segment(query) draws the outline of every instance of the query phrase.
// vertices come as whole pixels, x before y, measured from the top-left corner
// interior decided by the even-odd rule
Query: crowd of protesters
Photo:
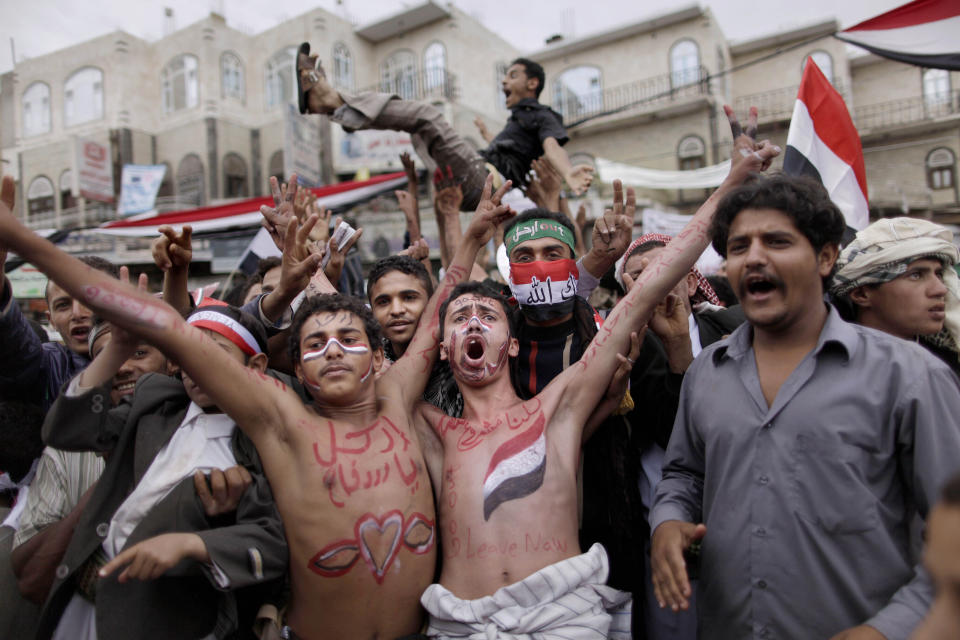
[[[383,94],[335,92],[305,43],[297,59],[300,108],[346,127],[407,130],[432,179],[442,267],[436,275],[420,227],[418,171],[405,155],[408,189],[395,194],[407,221],[408,249],[372,264],[364,284],[352,245],[335,242],[329,213],[295,180],[272,184],[275,204],[261,213],[282,257],[262,261],[256,274],[218,297],[194,298],[187,288],[192,251],[190,229],[162,228],[152,254],[164,277],[162,291],[150,292],[146,278],[98,258],[75,259],[24,228],[14,215],[14,181],[4,176],[0,193],[0,264],[11,250],[46,273],[49,320],[63,342],[52,342],[23,316],[4,275],[0,301],[0,487],[8,501],[0,538],[0,637],[97,640],[137,638],[554,638],[931,640],[960,637],[960,256],[949,230],[922,219],[877,220],[844,246],[845,218],[818,182],[765,172],[781,149],[757,138],[757,110],[742,123],[727,107],[733,142],[730,173],[677,236],[634,234],[635,194],[615,180],[611,206],[588,229],[583,208],[572,215],[566,195],[580,195],[594,180],[590,167],[570,164],[561,117],[537,100],[546,80],[539,64],[518,58],[501,81],[511,119],[480,153],[462,141],[434,107]],[[710,243],[725,260],[725,275],[709,280],[693,266]],[[603,281],[615,295],[590,297]],[[460,210],[473,212],[462,229]]]

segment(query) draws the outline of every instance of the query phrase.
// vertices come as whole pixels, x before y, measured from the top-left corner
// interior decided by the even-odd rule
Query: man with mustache
[[[704,349],[685,374],[678,413],[651,517],[653,582],[659,605],[684,610],[690,595],[684,550],[700,541],[700,582],[697,597],[700,637],[705,640],[752,637],[905,640],[923,617],[932,600],[929,580],[911,558],[910,525],[916,514],[924,517],[960,457],[960,382],[947,366],[917,346],[884,333],[846,322],[822,298],[836,261],[846,222],[820,184],[796,177],[780,176],[757,179],[725,196],[711,227],[714,248],[727,258],[727,274],[748,320],[727,338]]]

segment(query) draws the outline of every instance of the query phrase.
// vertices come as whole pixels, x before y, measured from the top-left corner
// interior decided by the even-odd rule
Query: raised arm
[[[414,404],[419,400],[433,367],[439,348],[439,307],[457,284],[467,280],[479,250],[492,236],[498,226],[515,214],[507,205],[501,204],[501,198],[511,187],[511,181],[506,182],[491,196],[493,178],[489,174],[485,183],[480,202],[468,228],[459,243],[455,254],[442,282],[429,301],[420,318],[417,329],[403,356],[381,377],[381,383],[397,385],[403,394],[408,409],[412,411]]]
[[[416,168],[412,159],[408,153],[404,152],[399,156],[408,180],[407,189],[395,191],[399,206],[405,217],[409,236],[410,244],[417,242],[421,237],[420,213],[418,203],[418,180]]]
[[[181,364],[182,368],[201,386],[220,408],[229,414],[260,448],[267,432],[282,428],[286,422],[281,417],[281,407],[292,407],[295,394],[278,381],[243,365],[234,360],[205,333],[185,322],[176,310],[159,300],[86,265],[65,253],[21,224],[4,204],[0,204],[0,241],[34,264],[71,295],[105,319],[153,344]],[[303,411],[302,404],[297,398],[295,407]]]
[[[192,227],[186,224],[178,234],[171,226],[165,225],[159,228],[161,235],[155,239],[152,245],[152,253],[155,264],[164,272],[163,285],[163,300],[185,315],[191,308],[188,286],[188,276],[189,266],[192,259]]]
[[[563,394],[563,402],[572,413],[572,425],[583,425],[618,365],[616,354],[626,352],[630,333],[638,330],[648,321],[655,307],[690,269],[709,244],[708,230],[719,202],[729,191],[743,183],[751,175],[763,169],[781,151],[766,141],[758,143],[754,140],[757,118],[756,108],[751,109],[747,133],[743,132],[732,110],[726,108],[734,136],[734,147],[730,172],[722,184],[699,209],[687,225],[640,275],[632,289],[614,309],[578,363],[557,377],[554,381],[567,386],[569,392]],[[623,187],[617,180],[614,184],[615,210],[623,204]],[[626,207],[635,207],[635,197],[632,189],[628,189]],[[593,380],[594,384],[571,383],[575,380]]]
[[[459,183],[453,176],[452,170],[448,165],[446,176],[439,167],[434,174],[434,210],[438,226],[441,257],[441,264],[446,270],[452,261],[453,254],[460,241],[461,235],[461,229],[459,213],[463,197],[462,189]]]
[[[588,165],[572,165],[566,152],[554,137],[547,137],[543,142],[544,154],[549,162],[560,174],[575,195],[579,195],[586,191],[592,182],[594,169]]]

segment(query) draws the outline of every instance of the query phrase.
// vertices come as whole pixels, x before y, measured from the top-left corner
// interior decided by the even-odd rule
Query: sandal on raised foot
[[[310,47],[309,43],[305,42],[300,45],[297,57],[297,84],[298,90],[299,110],[301,114],[305,114],[309,113],[308,106],[308,93],[318,82],[322,78],[326,77],[322,67],[319,63],[317,54],[310,55]]]

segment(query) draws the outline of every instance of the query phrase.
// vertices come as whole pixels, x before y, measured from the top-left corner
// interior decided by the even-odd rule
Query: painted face
[[[643,271],[666,247],[657,247],[629,257],[624,265],[624,273],[628,274],[635,282]],[[679,298],[688,309],[691,308],[690,299],[695,295],[697,288],[697,280],[695,275],[691,272],[683,279],[677,283],[672,292]]]
[[[120,368],[114,377],[111,392],[111,400],[114,405],[118,404],[123,396],[133,395],[136,381],[143,375],[147,373],[168,373],[167,358],[156,348],[145,343],[139,343],[134,353]],[[95,340],[92,348],[91,357],[95,358],[109,343],[113,334],[108,331],[99,335]]]
[[[925,621],[914,637],[932,640],[936,638],[956,637],[960,636],[960,508],[954,505],[948,506],[942,504],[935,507],[931,512],[927,522],[924,562],[936,588],[936,597]]]
[[[476,386],[485,384],[506,368],[510,356],[518,354],[518,341],[510,337],[509,322],[499,303],[495,300],[475,294],[464,294],[448,304],[444,326],[444,342],[441,348],[441,359],[448,360],[458,382]]]
[[[63,289],[52,282],[48,286],[47,297],[49,308],[49,319],[52,326],[60,333],[65,345],[72,351],[81,355],[88,355],[89,347],[87,339],[91,328],[93,315],[91,311],[73,298]]]
[[[398,271],[392,271],[387,273],[374,283],[370,296],[372,309],[375,317],[382,327],[384,334],[391,343],[397,356],[401,355],[413,337],[418,322],[428,300],[428,295],[420,281],[416,276]]]
[[[184,386],[189,398],[200,407],[205,410],[216,410],[216,404],[192,379],[186,371],[182,371],[182,377]],[[211,338],[216,345],[223,349],[234,359],[239,363],[244,364],[246,359],[244,352],[234,343],[224,336],[208,329],[200,328],[205,334]]]
[[[836,259],[837,251],[835,246],[827,245],[818,253],[785,213],[775,209],[745,209],[735,217],[730,227],[727,245],[727,275],[747,318],[755,328],[777,333],[789,330],[815,313],[822,302],[822,278],[829,274]]]
[[[373,375],[378,367],[382,352],[371,349],[361,318],[348,311],[323,311],[308,318],[301,329],[300,345],[301,355],[296,371],[299,379],[306,385],[317,400],[335,404],[352,402],[367,382],[373,382]]]
[[[916,336],[935,334],[942,329],[945,318],[945,306],[947,289],[943,282],[944,267],[938,259],[923,258],[911,262],[906,272],[893,280],[876,286],[863,286],[859,292],[865,302],[860,311],[863,323],[891,334],[907,339],[912,339]]]

